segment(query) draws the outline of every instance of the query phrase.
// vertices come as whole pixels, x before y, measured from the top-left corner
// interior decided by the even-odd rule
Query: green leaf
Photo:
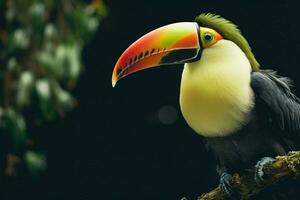
[[[35,2],[37,3],[32,4],[30,8],[29,9],[30,15],[33,17],[31,18],[36,18],[40,20],[44,20],[45,18],[45,8],[44,4],[40,2]]]
[[[44,48],[39,52],[37,53],[36,57],[38,64],[39,62],[40,67],[48,73],[56,78],[59,78],[60,76],[60,72],[55,71],[54,66],[55,68],[56,62],[54,55],[55,49],[55,48],[53,44],[51,42],[47,41]]]
[[[48,79],[44,78],[36,81],[36,85],[35,86],[36,92],[39,102],[39,106],[41,113],[46,120],[53,120],[56,116],[56,115],[53,98],[52,97],[53,94],[51,89],[50,82]]]
[[[26,125],[23,116],[12,109],[8,109],[8,110],[3,111],[2,116],[2,120],[1,120],[3,124],[4,130],[10,134],[12,141],[12,147],[13,152],[18,153],[24,148],[27,135],[26,132]]]
[[[58,34],[56,27],[55,28],[54,24],[50,23],[48,23],[45,27],[44,31],[45,39],[50,40],[55,40],[53,39],[57,38]]]
[[[16,101],[17,107],[21,109],[26,106],[29,106],[31,102],[32,95],[34,87],[34,76],[32,72],[30,71],[26,71],[21,74],[19,79],[17,83],[16,94]]]
[[[100,15],[99,16],[96,9],[95,9],[91,6],[84,6],[80,5],[75,8],[71,14],[67,16],[67,19],[69,23],[72,30],[78,38],[79,39],[86,41],[91,38],[91,37],[95,32],[98,28]]]
[[[28,170],[30,174],[30,175],[35,176],[39,175],[46,170],[47,166],[46,157],[43,153],[31,151],[27,151],[24,156],[24,159]]]
[[[15,57],[11,57],[13,58],[9,58],[7,62],[7,70],[11,72],[16,71],[18,69],[18,65],[17,61]]]
[[[35,37],[39,37],[39,39],[41,35],[44,27],[44,25],[46,18],[46,14],[45,5],[42,3],[38,1],[30,5],[29,12],[31,16],[31,25],[34,32],[33,33]]]
[[[77,82],[77,80],[82,70],[81,57],[81,48],[78,44],[74,43],[70,44],[59,45],[56,50],[55,55],[55,64],[53,67],[55,74],[63,80],[67,82],[71,81],[72,82]]]
[[[15,19],[16,15],[16,11],[14,7],[10,7],[6,10],[5,17],[8,23],[9,22],[10,23],[11,22]]]
[[[52,87],[54,92],[54,96],[56,101],[56,106],[59,110],[64,112],[72,110],[74,107],[76,102],[74,98],[73,98],[69,92],[61,88],[59,84],[58,83],[53,81],[52,83],[53,83]]]
[[[12,48],[22,49],[26,49],[28,48],[30,44],[30,40],[28,32],[22,29],[16,29],[16,30],[13,34],[13,38],[12,43],[13,41]]]
[[[68,46],[68,57],[70,65],[68,66],[66,66],[66,73],[69,74],[68,80],[73,82],[77,82],[77,80],[79,76],[82,71],[81,56],[81,47],[77,44],[73,43],[75,44]]]

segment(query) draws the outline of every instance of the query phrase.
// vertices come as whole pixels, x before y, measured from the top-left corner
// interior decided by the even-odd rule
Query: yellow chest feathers
[[[200,60],[193,63],[186,63],[182,75],[180,95],[180,105],[182,113],[189,126],[199,134],[208,137],[228,136],[238,130],[243,124],[247,123],[249,111],[253,108],[253,93],[250,86],[251,66],[246,56],[237,45],[230,41],[226,40],[222,40],[213,46],[204,50]]]

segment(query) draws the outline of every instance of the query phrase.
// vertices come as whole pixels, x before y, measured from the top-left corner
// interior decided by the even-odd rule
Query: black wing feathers
[[[291,92],[290,87],[291,83],[290,79],[283,77],[279,77],[275,71],[267,70],[261,70],[258,72],[253,72],[251,76],[251,86],[254,91],[256,98],[256,103],[261,103],[265,106],[264,110],[266,110],[270,113],[266,113],[268,116],[270,121],[273,121],[273,125],[275,122],[281,130],[285,132],[291,133],[300,132],[300,108],[299,99]]]

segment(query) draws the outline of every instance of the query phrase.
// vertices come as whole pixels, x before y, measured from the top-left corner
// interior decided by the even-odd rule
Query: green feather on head
[[[253,71],[258,71],[260,66],[252,52],[251,48],[247,41],[242,35],[240,31],[235,24],[234,24],[230,21],[225,19],[218,15],[216,15],[209,13],[203,13],[196,17],[195,21],[201,26],[206,27],[213,29],[222,35],[224,38],[229,40],[233,42],[238,45],[245,54],[250,62]]]

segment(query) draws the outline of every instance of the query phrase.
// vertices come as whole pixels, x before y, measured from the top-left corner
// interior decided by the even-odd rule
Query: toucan
[[[143,36],[126,49],[117,61],[112,74],[112,82],[113,88],[121,78],[138,71],[149,68],[166,65],[184,64],[181,80],[179,103],[183,117],[189,126],[198,134],[202,136],[207,148],[211,151],[215,158],[220,176],[220,186],[226,194],[231,195],[233,190],[230,184],[233,172],[240,172],[246,169],[253,169],[255,172],[253,177],[258,184],[264,180],[263,166],[274,159],[278,155],[284,155],[289,151],[299,149],[300,139],[300,101],[291,91],[291,82],[289,78],[279,76],[275,71],[268,69],[262,70],[248,43],[237,26],[230,21],[218,15],[207,13],[203,13],[196,17],[194,22],[180,22],[161,27]]]

